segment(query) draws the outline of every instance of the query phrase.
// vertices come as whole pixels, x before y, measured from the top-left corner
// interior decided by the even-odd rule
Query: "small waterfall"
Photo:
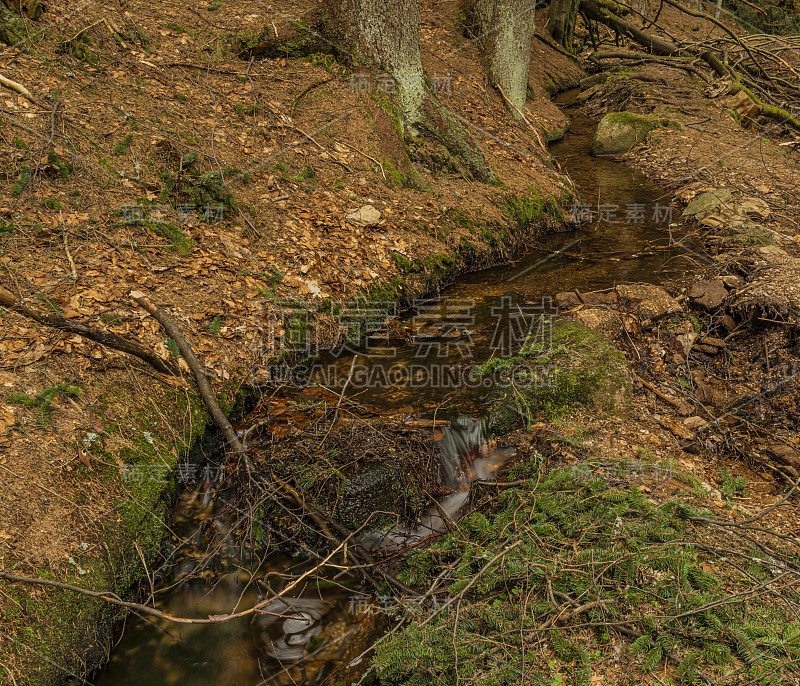
[[[431,507],[413,528],[401,527],[388,531],[367,533],[362,539],[362,544],[369,548],[390,550],[409,546],[432,534],[446,531],[448,520],[455,521],[462,511],[468,497],[471,485],[476,480],[494,480],[495,473],[516,453],[512,448],[498,448],[495,441],[490,438],[486,419],[475,419],[460,415],[446,427],[437,443],[440,454],[440,484],[451,492]]]

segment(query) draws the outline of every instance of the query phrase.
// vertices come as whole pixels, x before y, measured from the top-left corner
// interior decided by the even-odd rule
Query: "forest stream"
[[[523,309],[538,308],[545,314],[555,311],[551,298],[561,291],[593,292],[627,282],[661,283],[693,269],[692,257],[674,244],[681,239],[672,221],[671,193],[650,183],[643,175],[612,159],[589,156],[589,145],[597,123],[569,106],[577,93],[571,90],[555,100],[565,105],[573,126],[564,139],[550,145],[551,154],[570,175],[584,201],[573,208],[578,230],[544,236],[529,245],[525,254],[504,266],[464,275],[439,298],[425,303],[425,326],[438,333],[452,317],[453,302],[464,308],[456,333],[445,349],[393,340],[384,334],[375,349],[321,357],[322,368],[333,369],[340,379],[352,377],[356,365],[368,378],[370,369],[386,362],[386,350],[392,346],[392,363],[427,375],[432,368],[467,369],[473,360],[484,361],[496,345],[497,321]],[[322,684],[340,680],[345,667],[350,678],[368,663],[368,646],[385,628],[380,620],[381,598],[344,577],[310,584],[265,608],[266,613],[214,625],[169,623],[130,617],[104,670],[92,681],[99,686],[201,685]],[[156,607],[174,616],[197,617],[235,612],[252,606],[268,593],[285,589],[288,577],[314,567],[306,558],[248,549],[246,553],[228,532],[238,515],[225,502],[220,470],[213,468],[213,455],[200,485],[184,490],[174,511],[172,526],[161,551],[168,564],[156,573],[152,590]],[[443,476],[454,493],[441,506],[456,518],[472,477],[490,478],[496,465],[509,457],[501,450],[482,450],[487,441],[485,388],[418,388],[414,384],[382,386],[351,383],[346,393],[380,412],[412,407],[418,416],[447,416],[452,421],[439,438]],[[415,529],[387,532],[394,542],[422,536],[439,527],[435,509]],[[240,433],[247,431],[248,418],[240,422]],[[459,411],[436,409],[445,404]],[[465,458],[472,469],[464,471]]]

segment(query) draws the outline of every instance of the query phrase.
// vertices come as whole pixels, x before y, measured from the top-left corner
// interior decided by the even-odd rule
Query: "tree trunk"
[[[456,116],[440,104],[426,86],[420,55],[420,0],[325,0],[326,17],[324,21],[324,32],[336,45],[337,51],[349,58],[352,63],[361,67],[386,70],[395,80],[405,133],[414,135],[421,129],[436,137],[451,153],[461,158],[472,176],[484,181],[492,181],[494,176],[480,149]]]
[[[520,119],[527,99],[528,74],[531,44],[535,30],[535,0],[476,0],[472,13],[474,26],[483,43],[488,75],[493,86],[499,86],[510,103],[506,107],[515,118]]]
[[[34,20],[38,20],[42,15],[44,11],[44,6],[41,0],[3,0],[4,4],[10,8],[21,14],[23,13]]]
[[[579,0],[552,0],[548,13],[548,30],[553,39],[572,54],[573,48],[574,32],[577,20],[579,5]]]

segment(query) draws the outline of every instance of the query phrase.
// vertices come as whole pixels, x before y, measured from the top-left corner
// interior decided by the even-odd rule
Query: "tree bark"
[[[39,0],[2,0],[6,6],[20,14],[24,13],[30,18],[37,21],[42,15],[45,9],[43,3]]]
[[[574,33],[577,19],[580,0],[552,0],[548,13],[548,30],[552,38],[566,50],[571,53],[573,52]]]
[[[524,109],[527,97],[529,63],[531,46],[535,30],[535,2],[531,0],[476,0],[473,10],[473,23],[479,37],[483,43],[488,76],[493,86],[499,86],[512,105],[507,105],[508,110],[516,119],[521,119],[520,112]]]
[[[492,181],[494,176],[479,147],[454,114],[441,105],[427,87],[420,57],[420,0],[325,0],[324,33],[335,43],[338,52],[360,67],[386,70],[395,80],[405,135],[417,135],[420,130],[426,131],[435,137],[453,154],[459,157],[473,176],[481,181]]]

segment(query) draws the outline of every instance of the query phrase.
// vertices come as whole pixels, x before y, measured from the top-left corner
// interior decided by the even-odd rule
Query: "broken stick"
[[[176,325],[169,316],[149,301],[143,293],[133,290],[130,294],[132,299],[150,314],[176,343],[182,355],[195,377],[202,398],[215,423],[222,431],[233,450],[243,459],[249,477],[252,473],[252,466],[244,448],[228,419],[219,406],[209,382],[207,374],[193,352],[190,345]]]
[[[103,345],[137,357],[153,366],[159,372],[170,375],[181,376],[179,369],[166,362],[152,352],[115,334],[93,328],[79,322],[57,315],[42,310],[33,304],[20,298],[6,288],[0,286],[0,305],[12,311],[17,312],[39,323],[73,333],[97,342]]]

